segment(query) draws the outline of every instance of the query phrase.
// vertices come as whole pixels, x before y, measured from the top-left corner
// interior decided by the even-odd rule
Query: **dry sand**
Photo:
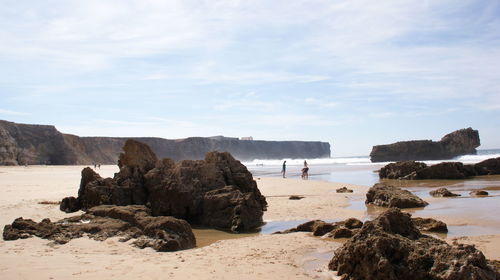
[[[94,241],[87,238],[75,239],[64,245],[55,245],[46,240],[35,238],[13,241],[0,241],[0,279],[107,279],[117,277],[124,279],[309,279],[337,279],[333,272],[327,271],[326,264],[341,243],[313,237],[307,233],[294,233],[285,235],[256,235],[235,239],[221,240],[204,247],[172,253],[159,253],[149,249],[138,249],[112,238],[102,242]],[[39,221],[46,217],[55,220],[72,215],[58,211],[58,205],[38,203],[45,201],[57,201],[64,197],[77,194],[82,166],[31,166],[29,167],[0,167],[0,212],[0,228],[21,216]],[[264,217],[266,221],[325,219],[341,220],[350,217],[363,218],[365,211],[345,209],[349,204],[349,199],[361,199],[366,191],[366,187],[335,183],[276,178],[258,178],[257,182],[260,190],[267,198],[269,205]],[[478,236],[462,238],[460,242],[477,244],[489,258],[498,259],[500,236]],[[110,176],[117,171],[116,166],[103,166],[98,172],[103,176]],[[353,189],[354,193],[342,194],[336,193],[335,189],[344,186]],[[289,195],[300,195],[306,197],[301,200],[288,200]]]

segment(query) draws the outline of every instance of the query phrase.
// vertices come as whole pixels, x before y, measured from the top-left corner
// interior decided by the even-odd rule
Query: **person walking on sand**
[[[283,163],[282,167],[282,171],[281,171],[283,175],[283,178],[286,178],[285,173],[286,175],[286,159]]]
[[[302,171],[301,178],[304,179],[308,179],[308,169],[309,171],[308,165],[306,160],[304,160],[304,166],[302,170],[300,171]]]

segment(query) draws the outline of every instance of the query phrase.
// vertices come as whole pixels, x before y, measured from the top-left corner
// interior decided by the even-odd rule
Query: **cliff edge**
[[[162,158],[168,157],[177,161],[188,159],[204,159],[206,154],[211,151],[230,152],[237,160],[300,158],[319,158],[330,157],[330,144],[326,142],[312,141],[274,141],[240,140],[236,138],[222,137],[194,137],[173,140],[153,137],[134,138],[118,137],[81,137],[74,135],[61,133],[54,126],[44,125],[21,124],[0,120],[0,165],[48,164],[59,165],[92,164],[90,163],[111,164],[116,163],[122,147],[128,139],[133,139],[149,145],[155,154]]]
[[[451,159],[457,156],[469,154],[476,154],[476,148],[481,145],[478,131],[470,128],[455,131],[444,136],[440,141],[422,140],[395,142],[397,143],[373,146],[370,156],[372,162],[402,161],[411,160],[434,160]]]

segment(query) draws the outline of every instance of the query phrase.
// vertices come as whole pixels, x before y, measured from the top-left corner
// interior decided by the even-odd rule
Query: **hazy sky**
[[[24,123],[53,124],[62,132],[86,136],[155,136],[167,138],[222,135],[235,137],[248,136],[265,140],[315,140],[331,142],[333,156],[368,155],[373,145],[413,139],[439,139],[446,133],[469,126],[479,130],[483,148],[500,148],[500,1],[466,0],[409,0],[283,1],[279,0],[247,1],[188,1],[124,1],[89,0],[79,1],[0,0],[0,119]]]

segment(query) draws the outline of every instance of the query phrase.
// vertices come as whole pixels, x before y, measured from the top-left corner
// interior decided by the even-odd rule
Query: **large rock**
[[[383,207],[411,208],[424,207],[429,204],[423,200],[409,191],[393,186],[382,183],[377,183],[367,191],[365,204],[372,204]]]
[[[460,162],[444,162],[429,166],[422,162],[408,161],[391,163],[383,167],[379,172],[379,177],[385,179],[421,180],[426,179],[463,179],[477,175],[476,167],[472,165],[465,165]]]
[[[153,217],[147,207],[138,205],[130,206],[116,206],[104,205],[89,209],[86,214],[68,218],[55,222],[45,219],[38,223],[30,219],[17,218],[13,223],[4,227],[3,240],[14,240],[28,238],[34,236],[55,241],[60,244],[64,244],[72,239],[81,237],[85,234],[93,239],[102,240],[115,236],[121,236],[123,242],[132,238],[138,238],[133,244],[141,248],[150,247],[158,251],[176,251],[195,247],[196,243],[194,235],[190,226],[186,221],[166,216]]]
[[[349,240],[340,248],[336,250],[334,256],[329,264],[329,269],[338,271],[338,275],[344,280],[350,279],[393,280],[403,279],[408,280],[419,280],[438,279],[442,280],[469,279],[475,279],[496,280],[500,279],[500,275],[493,267],[488,264],[484,255],[472,245],[454,244],[450,245],[443,241],[420,233],[413,223],[409,214],[403,213],[398,209],[393,208],[388,210],[372,221],[366,222],[358,233]]]
[[[458,130],[446,135],[440,141],[436,142],[429,140],[406,141],[385,145],[378,145],[373,147],[370,156],[372,162],[401,161],[414,160],[427,160],[450,159],[460,155],[471,154],[476,154],[476,149],[480,144],[479,134],[478,131],[471,128]]]
[[[191,223],[238,232],[248,231],[258,227],[263,223],[262,217],[267,205],[265,197],[261,195],[251,174],[246,167],[232,157],[229,153],[211,152],[206,155],[205,160],[188,160],[177,163],[170,159],[157,160],[155,155],[147,145],[133,140],[127,140],[119,162],[120,172],[115,174],[113,179],[109,178],[103,179],[91,169],[87,168],[82,171],[82,178],[80,186],[78,200],[82,208],[87,209],[102,204],[125,205],[137,204],[150,206],[154,216],[172,216],[184,219]]]
[[[429,192],[430,195],[434,197],[454,197],[461,196],[460,194],[456,194],[451,192],[447,189],[443,187],[444,188],[439,188],[435,190]]]
[[[500,174],[500,157],[496,158],[491,158],[478,163],[474,165],[474,168],[478,175],[496,175]]]
[[[418,171],[427,167],[426,163],[421,162],[411,161],[402,161],[388,164],[379,170],[379,177],[382,179],[401,179],[413,174]]]

